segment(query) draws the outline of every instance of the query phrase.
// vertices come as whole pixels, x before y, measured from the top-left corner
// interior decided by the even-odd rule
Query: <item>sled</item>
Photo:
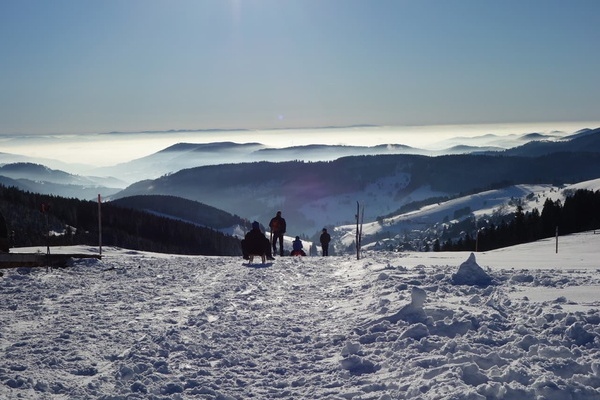
[[[250,263],[253,263],[254,258],[256,257],[260,257],[263,265],[264,264],[266,263],[266,255],[264,254],[249,254],[248,257]]]

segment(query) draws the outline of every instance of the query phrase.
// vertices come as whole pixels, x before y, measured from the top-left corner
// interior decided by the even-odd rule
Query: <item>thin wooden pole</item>
[[[47,243],[47,253],[45,254],[50,254],[50,233],[49,224],[49,220],[47,212],[46,211],[45,216],[46,229]]]
[[[98,194],[98,219],[99,239],[99,254],[101,257],[102,253],[102,234],[101,205],[101,196],[102,195]]]
[[[364,204],[361,211],[360,203],[357,200],[356,224],[357,222],[356,229],[356,244],[357,256],[357,260],[360,259],[361,244],[362,236],[362,228],[364,220]]]
[[[360,245],[359,226],[359,214],[360,206],[358,200],[357,202],[356,221],[356,237],[355,241],[356,245],[356,252],[357,260],[361,259],[360,258]]]

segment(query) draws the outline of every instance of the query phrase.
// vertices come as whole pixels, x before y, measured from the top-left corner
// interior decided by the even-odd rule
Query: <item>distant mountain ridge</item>
[[[599,128],[588,130],[583,130],[560,141],[560,136],[553,134],[529,133],[521,135],[511,135],[511,140],[507,141],[506,137],[490,134],[469,138],[461,138],[461,143],[457,144],[449,142],[447,147],[437,150],[428,150],[395,143],[366,146],[314,144],[279,148],[268,147],[260,143],[247,143],[217,142],[204,144],[180,143],[145,157],[114,166],[93,170],[96,175],[110,175],[119,176],[131,182],[147,179],[152,179],[184,169],[209,165],[266,161],[271,162],[281,162],[299,160],[312,162],[329,161],[348,156],[405,154],[436,156],[463,154],[493,154],[508,151],[507,155],[536,156],[563,151],[578,151],[575,144],[571,144],[572,148],[560,146],[571,141],[578,142],[581,136],[592,136]],[[545,142],[556,143],[556,145],[544,147]],[[509,149],[505,146],[510,143],[517,146]],[[522,145],[531,143],[527,148]],[[579,148],[589,147],[583,144]]]
[[[26,179],[36,181],[41,181],[65,184],[74,184],[96,186],[107,183],[122,185],[123,182],[111,177],[97,177],[73,175],[60,170],[51,169],[43,165],[25,162],[15,163],[0,165],[0,175],[16,179]]]
[[[156,154],[172,152],[202,152],[225,151],[236,151],[242,149],[248,149],[253,150],[264,148],[265,146],[259,143],[244,143],[242,144],[228,141],[226,142],[215,142],[195,144],[191,143],[178,143],[168,147],[156,153]]]
[[[21,189],[44,194],[54,194],[69,197],[73,197],[87,199],[93,199],[99,192],[109,196],[119,191],[126,184],[122,181],[111,177],[98,177],[73,175],[63,171],[51,169],[43,165],[25,162],[20,162],[8,164],[0,165],[0,183],[9,186],[14,186]]]
[[[554,135],[550,135],[537,133],[531,133],[521,136],[525,140],[539,140],[554,139],[558,138]]]
[[[565,137],[564,139],[570,140],[579,138],[579,137],[597,134],[600,129],[600,126],[599,128],[591,129],[593,128],[588,128],[582,129],[572,134]]]
[[[1,166],[0,182],[34,192],[88,199],[94,199],[99,192],[105,198],[117,199],[130,196],[154,194],[179,197],[206,204],[233,215],[265,224],[277,209],[283,209],[297,233],[312,234],[323,226],[336,226],[348,223],[354,217],[351,205],[358,201],[368,204],[367,216],[371,218],[389,213],[411,203],[433,198],[450,197],[479,190],[523,183],[565,183],[578,182],[599,177],[600,128],[582,130],[565,137],[532,133],[512,136],[511,141],[528,144],[501,151],[494,147],[473,146],[469,143],[479,143],[477,139],[443,150],[444,154],[428,150],[429,155],[418,154],[419,150],[406,145],[392,144],[372,146],[333,146],[316,144],[275,149],[256,143],[214,142],[205,144],[179,143],[146,157],[112,167],[114,175],[125,180],[127,174],[159,177],[140,180],[122,190],[125,186],[114,188],[98,184],[94,177],[73,175],[30,163]],[[235,157],[251,161],[233,163]],[[489,134],[487,139],[496,140],[496,135]],[[274,161],[252,161],[266,158]]]
[[[187,169],[156,179],[137,182],[112,197],[117,198],[135,195],[154,194],[178,196],[201,202],[235,214],[267,223],[278,209],[283,210],[296,233],[312,234],[325,225],[341,225],[351,222],[354,216],[352,205],[358,200],[367,204],[369,218],[385,214],[407,203],[437,196],[451,196],[490,188],[522,183],[571,183],[597,178],[600,174],[600,153],[576,153],[563,152],[539,157],[522,157],[498,155],[454,155],[433,157],[414,155],[389,155],[344,157],[330,162],[286,162],[276,163],[264,162],[207,166]]]
[[[531,141],[521,146],[506,150],[501,153],[504,155],[533,157],[551,154],[561,152],[600,152],[600,128],[585,130],[560,140],[552,141]]]
[[[138,181],[142,179],[155,178],[185,169],[209,165],[267,161],[276,162],[282,162],[301,159],[308,161],[329,161],[346,156],[378,154],[421,154],[430,152],[398,144],[391,144],[372,146],[356,146],[315,144],[280,148],[271,148],[259,143],[210,142],[205,144],[179,143],[147,156],[114,166],[95,169],[94,174],[122,176],[132,182]]]

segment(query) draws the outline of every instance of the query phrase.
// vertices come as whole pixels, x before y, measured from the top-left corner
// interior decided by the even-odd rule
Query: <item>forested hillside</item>
[[[357,201],[368,204],[367,219],[373,220],[380,215],[385,215],[409,203],[434,197],[451,196],[521,183],[547,183],[554,184],[578,182],[597,178],[600,170],[600,153],[555,153],[539,157],[513,157],[497,155],[460,155],[432,157],[413,155],[388,155],[347,157],[328,162],[267,162],[219,165],[187,169],[153,180],[141,181],[116,194],[115,198],[139,195],[172,195],[204,203],[237,215],[243,215],[263,223],[267,223],[277,210],[282,210],[294,234],[312,235],[324,226],[352,223],[354,216],[352,206]]]
[[[78,244],[99,245],[98,206],[96,202],[26,192],[19,189],[0,185],[0,210],[6,219],[8,230],[11,234],[11,246],[16,247],[38,246],[48,244],[54,246]],[[238,239],[198,225],[109,203],[102,204],[102,244],[108,246],[115,246],[138,250],[177,254],[212,255],[238,255],[242,253]]]
[[[563,235],[585,231],[600,229],[600,191],[578,190],[565,198],[564,204],[559,200],[554,201],[550,199],[546,200],[541,211],[536,208],[529,212],[524,213],[522,207],[517,207],[516,213],[507,215],[497,224],[490,222],[481,229],[477,229],[477,222],[469,219],[464,221],[461,228],[469,232],[457,240],[448,239],[441,244],[439,239],[434,242],[433,251],[484,251],[531,242],[544,238],[552,237],[557,233]],[[480,224],[485,221],[479,221]]]
[[[225,229],[234,226],[241,226],[244,231],[251,229],[251,225],[249,221],[238,216],[227,213],[214,207],[210,206],[194,201],[175,196],[157,195],[145,195],[141,196],[134,196],[113,200],[111,204],[145,211],[216,229]]]

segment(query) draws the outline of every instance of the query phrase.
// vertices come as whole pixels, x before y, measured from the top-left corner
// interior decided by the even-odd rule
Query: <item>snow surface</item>
[[[102,260],[80,259],[67,268],[48,270],[41,268],[4,269],[0,278],[0,399],[330,399],[334,400],[447,399],[600,399],[600,231],[561,237],[557,254],[554,239],[482,253],[409,253],[365,252],[359,261],[355,256],[277,258],[273,263],[251,265],[237,257],[178,256],[149,253],[104,247]],[[471,268],[480,267],[492,280],[491,286],[454,285],[451,278],[465,262]],[[97,252],[96,247],[51,248],[51,252]],[[46,249],[14,249],[23,253]]]

